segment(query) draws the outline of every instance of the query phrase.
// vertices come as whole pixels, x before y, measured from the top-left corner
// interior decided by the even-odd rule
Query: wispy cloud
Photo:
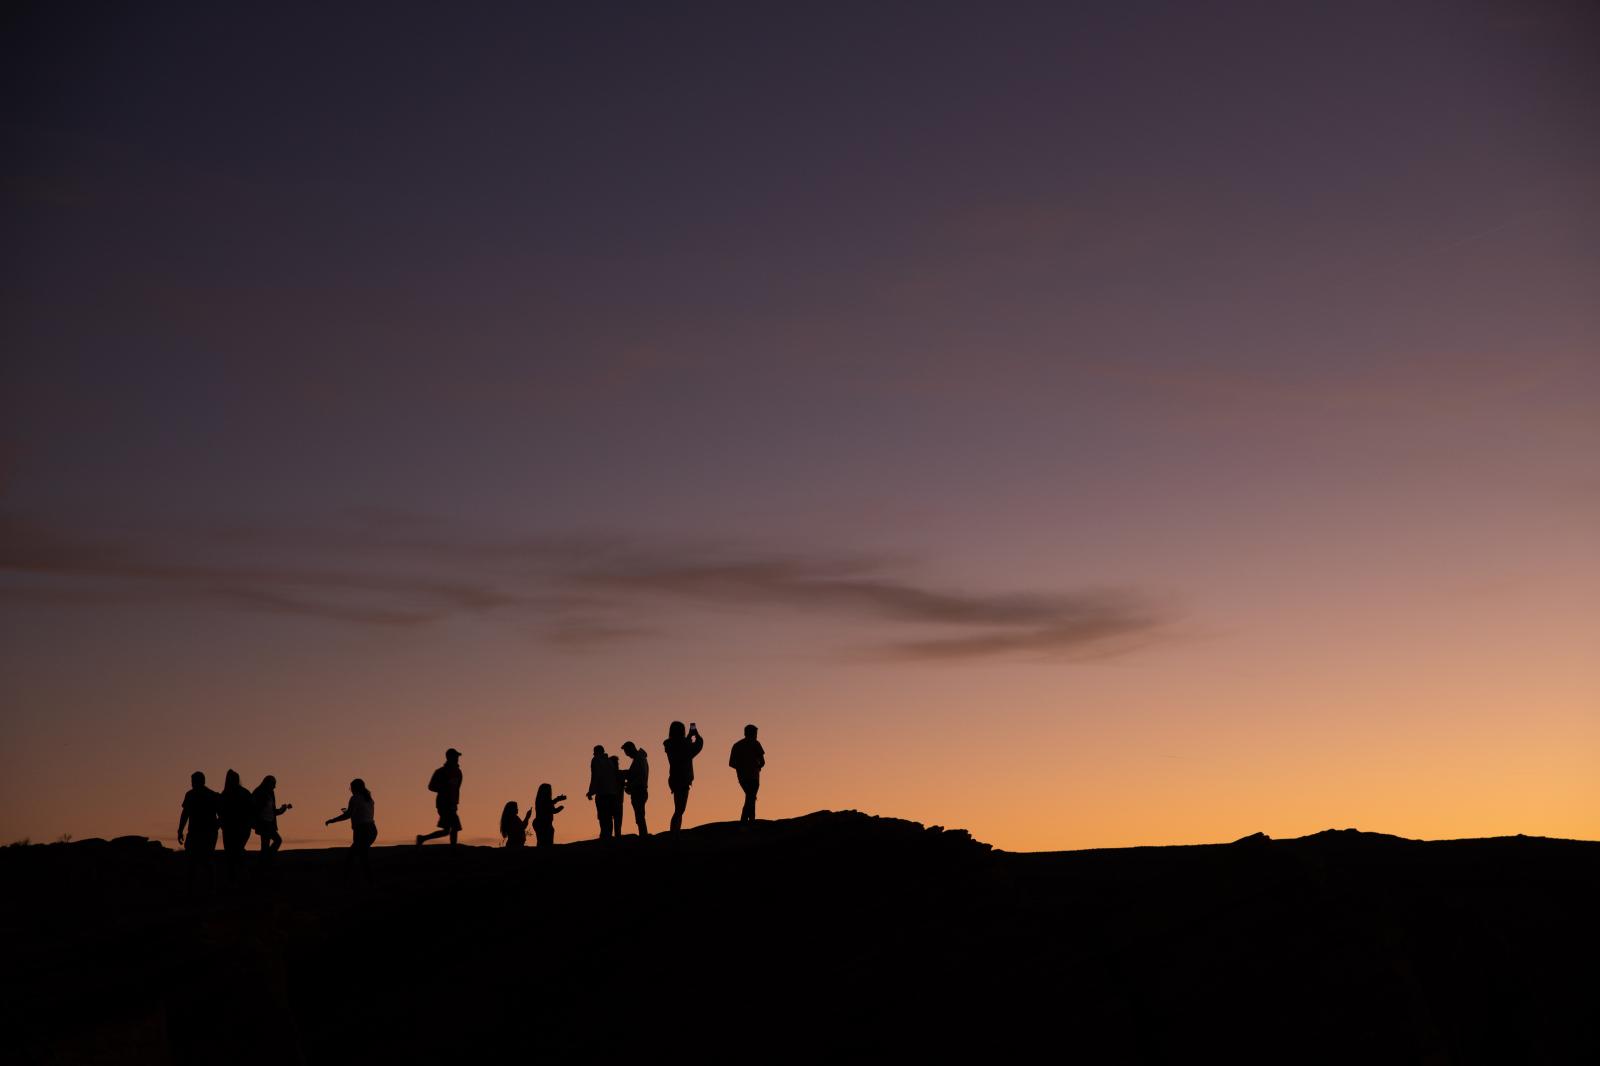
[[[377,626],[418,626],[460,616],[514,613],[539,621],[548,642],[566,648],[586,648],[661,632],[659,618],[677,608],[757,607],[779,612],[806,612],[886,628],[872,654],[917,660],[958,660],[1007,655],[1076,659],[1116,654],[1158,638],[1169,622],[1166,612],[1130,592],[979,592],[946,588],[916,579],[890,560],[856,553],[800,553],[678,543],[652,544],[601,536],[488,540],[463,535],[433,521],[376,515],[324,528],[248,528],[172,535],[87,536],[0,512],[0,601],[36,605],[190,602],[230,609],[308,616],[341,623]]]

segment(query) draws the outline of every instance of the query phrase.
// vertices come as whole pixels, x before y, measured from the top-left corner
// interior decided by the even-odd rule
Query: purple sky
[[[582,765],[590,732],[615,747],[611,714],[663,731],[668,713],[725,715],[717,740],[757,714],[807,780],[774,807],[861,806],[963,825],[1013,847],[1217,838],[1313,780],[1290,828],[1366,811],[1372,830],[1600,833],[1592,783],[1562,759],[1600,753],[1592,603],[1600,587],[1600,162],[1596,9],[1590,4],[1120,4],[585,8],[27,7],[6,14],[0,421],[0,671],[6,678],[4,836],[160,832],[194,766],[293,779],[327,805],[372,743],[398,820],[452,736],[574,736],[539,779]],[[1115,816],[1015,784],[1007,754],[1038,740],[1092,759],[1170,737],[1249,750],[1287,769],[1229,801],[1135,761],[1094,794]],[[1363,739],[1416,741],[1415,780],[1384,777],[1361,744],[1308,755],[1304,735],[1382,719]],[[852,752],[922,736],[881,794],[851,790],[869,771],[804,735],[824,727]],[[1434,768],[1424,753],[1454,707],[1485,703],[1450,727],[1482,761]],[[532,791],[510,756],[500,778],[480,770],[484,833],[502,800]],[[1471,825],[1442,813],[1485,776],[1497,780]],[[349,727],[337,750],[302,752],[331,714]],[[1168,788],[1202,798],[1177,824],[1160,820]],[[1493,762],[1514,735],[1528,746],[1514,772]],[[92,804],[72,784],[87,775],[114,801]],[[971,793],[945,787],[971,761]],[[981,720],[985,741],[945,731]],[[1529,778],[1552,790],[1522,809]]]

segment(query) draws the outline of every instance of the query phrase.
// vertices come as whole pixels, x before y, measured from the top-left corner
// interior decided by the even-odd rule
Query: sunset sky
[[[634,739],[656,760],[655,821],[671,813],[661,741],[672,718],[698,722],[707,739],[688,822],[738,816],[728,748],[751,721],[768,749],[762,816],[848,808],[956,827],[1013,850],[1204,842],[1350,826],[1429,839],[1514,833],[1600,838],[1600,9],[1590,3],[1169,3],[417,7],[42,5],[5,14],[0,169],[0,841],[137,834],[172,840],[190,771],[277,775],[290,845],[348,840],[323,826],[361,775],[375,794],[381,840],[406,840],[434,824],[427,779],[449,745],[463,750],[465,837],[488,842],[506,799],[528,804],[541,780],[572,796],[558,841],[595,834],[584,792],[590,746]]]

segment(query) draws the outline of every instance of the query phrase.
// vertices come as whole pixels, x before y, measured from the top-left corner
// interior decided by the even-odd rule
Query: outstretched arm
[[[338,816],[325,820],[325,825],[331,825],[337,822],[349,820],[351,816],[349,810],[345,809]]]

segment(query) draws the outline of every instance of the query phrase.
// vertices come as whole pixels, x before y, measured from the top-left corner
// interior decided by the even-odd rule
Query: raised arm
[[[689,738],[691,742],[690,754],[691,758],[697,757],[703,748],[704,744],[704,739],[702,735],[697,732]]]

